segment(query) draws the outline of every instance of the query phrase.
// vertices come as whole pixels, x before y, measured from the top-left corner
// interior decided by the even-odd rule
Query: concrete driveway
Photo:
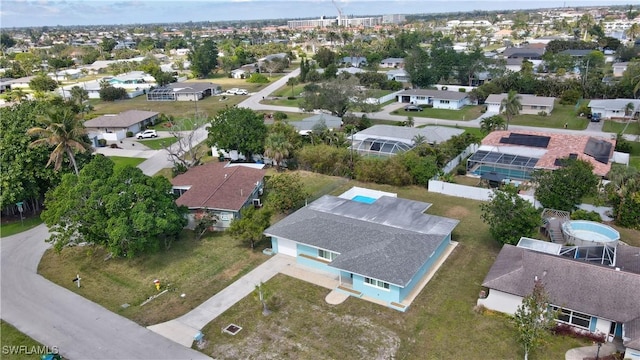
[[[50,245],[44,241],[49,235],[46,226],[40,225],[34,229],[0,240],[0,289],[0,317],[24,333],[51,348],[55,346],[66,359],[209,359],[205,355],[180,345],[102,307],[76,294],[49,281],[37,274],[37,267],[44,252]]]

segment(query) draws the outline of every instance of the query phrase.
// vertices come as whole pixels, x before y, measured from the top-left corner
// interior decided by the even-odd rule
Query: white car
[[[136,136],[137,139],[150,138],[154,138],[158,137],[156,130],[145,130],[145,131],[137,133]]]
[[[228,94],[239,95],[248,95],[248,91],[244,89],[234,88],[232,88],[228,90],[227,91]]]

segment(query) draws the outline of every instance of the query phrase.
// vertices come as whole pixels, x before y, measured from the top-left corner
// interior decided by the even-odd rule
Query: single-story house
[[[616,158],[614,151],[616,140],[609,137],[603,138],[594,137],[587,135],[577,135],[562,133],[527,131],[493,131],[483,139],[478,149],[467,161],[467,172],[480,176],[486,173],[495,172],[513,180],[529,180],[533,171],[537,169],[554,170],[564,166],[564,159],[570,158],[583,160],[592,164],[594,174],[604,176],[611,170],[611,164]]]
[[[404,152],[409,150],[416,146],[416,139],[422,138],[425,143],[432,144],[438,144],[446,141],[454,137],[462,134],[465,130],[450,127],[432,126],[427,126],[422,128],[406,127],[387,125],[375,125],[351,135],[352,141],[351,149],[355,150],[360,154],[364,155],[383,156],[389,156]]]
[[[77,79],[81,77],[83,72],[79,69],[66,69],[53,73],[48,73],[47,75],[51,78],[57,81],[60,81],[66,79]]]
[[[613,72],[613,76],[616,77],[622,77],[624,73],[627,69],[629,64],[629,62],[617,62],[619,63],[614,63],[612,66]]]
[[[8,90],[11,90],[11,85],[13,78],[0,78],[0,93],[3,93]]]
[[[354,57],[349,56],[347,57],[343,57],[341,62],[352,67],[359,67],[363,66],[367,64],[367,60],[366,57],[360,57],[352,56]]]
[[[391,308],[402,311],[407,311],[411,300],[421,289],[425,275],[435,270],[434,266],[452,244],[451,233],[460,221],[424,213],[432,204],[399,198],[393,194],[364,189],[354,188],[338,197],[327,195],[302,208],[265,230],[264,234],[272,238],[272,252],[295,257],[298,264],[314,268],[339,278],[339,284],[336,290],[358,298],[370,298]]]
[[[513,315],[524,297],[531,294],[536,281],[541,281],[548,294],[553,308],[560,310],[556,322],[568,324],[581,330],[605,335],[610,342],[615,338],[621,339],[627,348],[625,359],[640,359],[640,273],[638,269],[639,248],[619,244],[616,252],[627,252],[630,256],[620,256],[636,263],[628,267],[618,261],[614,266],[604,266],[546,252],[508,244],[503,247],[481,285],[489,290],[476,303],[489,309]]]
[[[311,116],[299,121],[290,122],[289,124],[295,127],[298,131],[300,135],[307,135],[313,131],[317,127],[325,127],[330,130],[338,129],[342,127],[343,123],[341,118],[331,115],[322,113]]]
[[[423,89],[410,89],[397,93],[397,101],[403,103],[410,103],[416,105],[431,105],[437,109],[460,110],[463,106],[471,104],[468,93],[450,91],[446,91]]]
[[[554,97],[544,97],[527,94],[518,94],[519,100],[522,107],[519,114],[537,114],[544,111],[548,115],[553,111],[555,99]],[[485,101],[487,108],[487,112],[500,113],[500,107],[503,100],[507,98],[508,94],[503,93],[503,94],[490,94]]]
[[[154,124],[159,114],[158,112],[135,110],[128,110],[117,114],[111,114],[103,115],[93,119],[84,122],[84,125],[87,129],[90,138],[97,139],[105,139],[109,141],[118,141],[126,137],[126,132],[138,133],[147,125]]]
[[[501,54],[506,58],[517,59],[538,60],[542,60],[542,56],[545,52],[545,46],[527,46],[525,47],[511,47],[504,50]]]
[[[351,67],[342,68],[338,68],[337,70],[337,74],[346,73],[353,75],[366,72],[366,71],[360,68],[349,66]]]
[[[203,99],[208,96],[222,93],[222,87],[221,85],[208,82],[183,82],[179,83],[171,83],[164,87],[153,89],[147,93],[147,101],[198,101]]]
[[[29,84],[31,80],[35,78],[35,76],[28,76],[26,77],[22,77],[20,78],[7,80],[6,84],[8,88],[12,89],[12,90],[20,88],[25,90],[30,88]]]
[[[387,79],[402,82],[410,82],[410,76],[408,72],[407,72],[403,69],[394,69],[386,72]]]
[[[404,68],[405,61],[404,58],[386,58],[381,61],[379,66],[383,68]]]
[[[258,62],[259,66],[262,66],[264,62],[269,61],[277,60],[281,60],[288,59],[288,55],[285,53],[277,53],[275,54],[271,54],[266,56],[259,59],[258,58]]]
[[[230,73],[231,77],[237,79],[243,79],[248,78],[254,73],[259,72],[259,70],[258,65],[254,63],[255,64],[251,64],[245,65],[237,69],[232,70]]]
[[[257,164],[232,164],[228,162],[210,162],[205,164],[190,168],[188,171],[171,179],[173,193],[178,196],[176,204],[188,207],[190,211],[188,228],[193,228],[196,224],[196,220],[200,218],[205,211],[218,216],[219,221],[213,228],[224,229],[229,227],[233,219],[240,217],[240,210],[247,206],[261,206],[260,197],[263,193],[265,169],[252,166]]]
[[[591,100],[588,105],[592,114],[599,114],[602,119],[612,119],[616,118],[621,119],[628,116],[633,117],[637,116],[640,111],[640,99],[608,99],[604,100]],[[627,108],[629,104],[633,104],[633,110]]]
[[[142,85],[151,84],[155,83],[155,79],[153,76],[142,71],[134,71],[122,74],[111,77],[104,77],[108,82],[113,85]]]
[[[599,50],[587,49],[566,49],[568,50],[561,51],[560,54],[567,55],[568,55],[574,58],[582,58],[589,55],[591,53]]]

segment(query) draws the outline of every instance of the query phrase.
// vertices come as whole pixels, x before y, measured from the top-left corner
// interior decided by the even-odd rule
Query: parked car
[[[228,94],[239,95],[248,95],[248,91],[244,89],[234,88],[232,88],[228,90],[227,91]]]
[[[423,111],[422,107],[414,105],[408,105],[404,107],[405,112],[406,111]]]
[[[592,113],[591,116],[590,121],[593,122],[600,122],[601,118],[601,114],[599,113]]]
[[[158,137],[156,130],[150,130],[147,130],[137,133],[136,136],[137,139],[150,138],[154,138]]]

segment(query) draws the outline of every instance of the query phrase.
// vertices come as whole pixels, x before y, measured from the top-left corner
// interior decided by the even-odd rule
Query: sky
[[[0,28],[46,26],[136,24],[201,21],[246,20],[319,17],[323,15],[336,18],[338,11],[331,0],[203,0],[197,1],[183,0],[0,0]],[[335,0],[336,4],[342,9],[343,14],[356,16],[367,15],[461,12],[477,10],[502,10],[573,6],[618,5],[633,4],[636,8],[640,8],[639,0],[474,0]]]

